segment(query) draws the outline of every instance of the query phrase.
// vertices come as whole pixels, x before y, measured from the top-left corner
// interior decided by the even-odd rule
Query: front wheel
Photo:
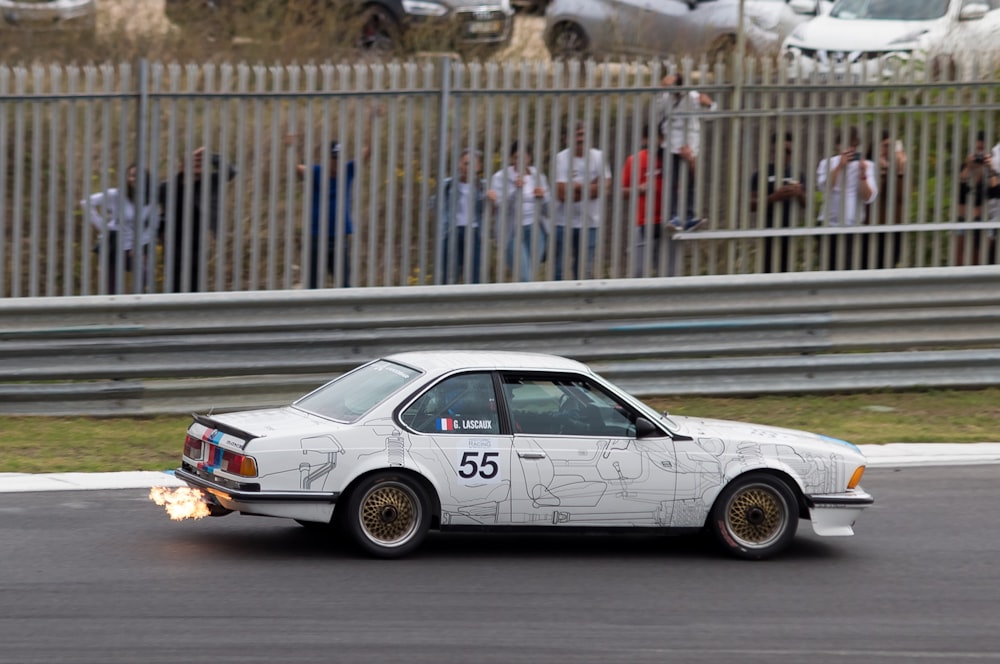
[[[744,559],[757,560],[771,557],[786,549],[794,537],[798,523],[798,505],[795,495],[785,482],[768,475],[756,474],[734,479],[719,495],[711,512],[709,526],[719,543],[731,554]]]
[[[429,501],[425,491],[417,482],[405,476],[392,473],[381,473],[367,478],[352,491],[347,502],[346,521],[345,526],[352,539],[365,553],[382,558],[397,558],[409,554],[421,544],[428,531],[430,519]]]
[[[581,27],[573,23],[564,22],[555,26],[550,34],[547,46],[553,59],[584,59],[588,54],[589,42]]]

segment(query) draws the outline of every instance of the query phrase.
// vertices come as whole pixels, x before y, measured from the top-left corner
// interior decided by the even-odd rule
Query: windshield
[[[921,21],[942,17],[946,14],[950,0],[838,0],[829,14],[833,17],[847,20],[860,19]]]
[[[412,368],[384,360],[378,360],[348,373],[294,402],[295,407],[342,422],[354,422],[398,390],[419,376],[420,372]]]

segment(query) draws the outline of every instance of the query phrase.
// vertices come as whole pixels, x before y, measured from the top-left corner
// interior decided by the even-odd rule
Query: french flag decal
[[[448,418],[440,418],[438,421],[438,429],[441,431],[451,431],[455,430],[455,420]]]

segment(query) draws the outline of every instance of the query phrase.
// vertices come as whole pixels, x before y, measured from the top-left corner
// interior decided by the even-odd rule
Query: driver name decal
[[[491,431],[494,427],[493,421],[489,419],[472,419],[450,418],[439,418],[437,421],[437,429],[440,431]]]

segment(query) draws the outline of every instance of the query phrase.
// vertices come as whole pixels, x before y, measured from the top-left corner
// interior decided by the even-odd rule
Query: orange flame
[[[155,504],[163,506],[172,520],[199,519],[210,515],[210,510],[199,490],[187,487],[174,488],[160,487],[153,487],[150,491],[149,497]]]

